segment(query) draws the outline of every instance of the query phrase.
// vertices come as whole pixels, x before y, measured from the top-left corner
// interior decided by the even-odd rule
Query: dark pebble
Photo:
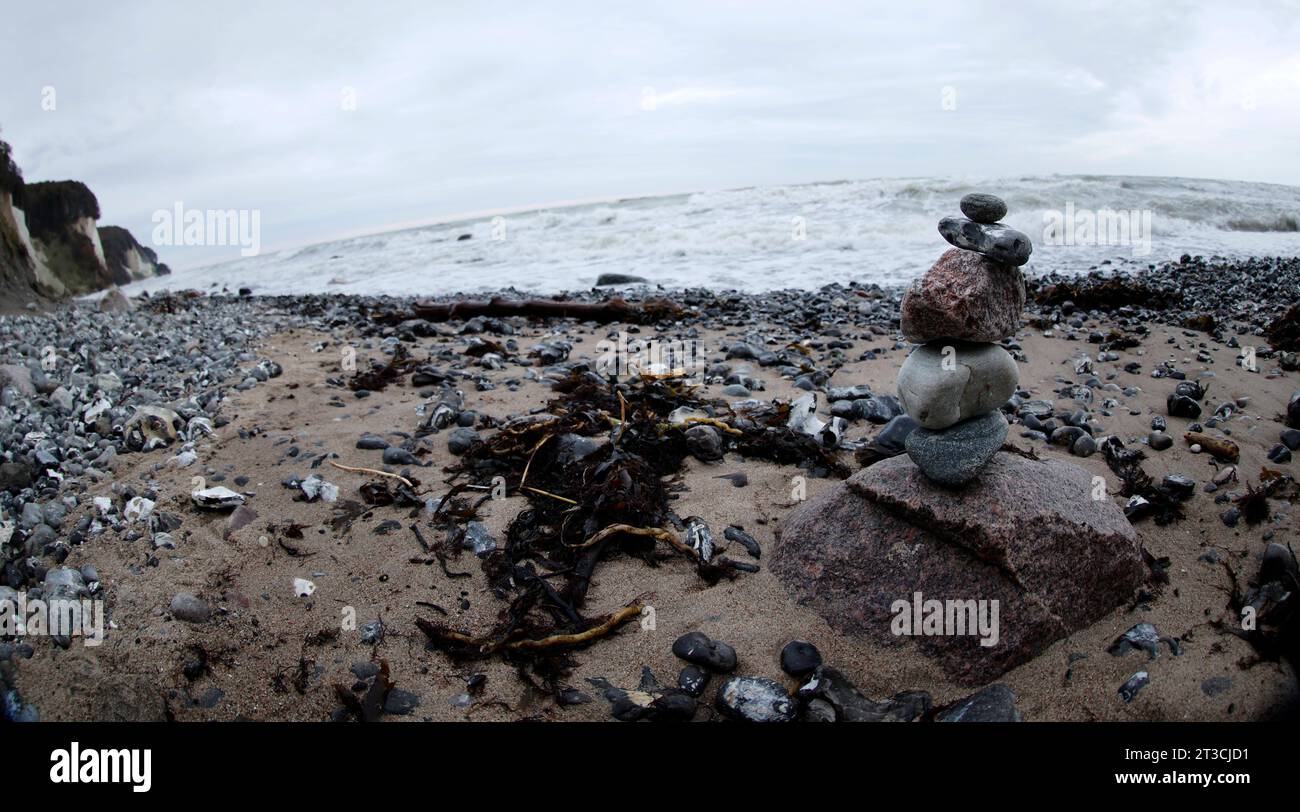
[[[721,673],[729,673],[737,667],[737,656],[735,650],[729,645],[720,641],[714,641],[701,632],[691,632],[680,637],[673,643],[672,650],[676,656],[690,663]]]
[[[822,663],[822,657],[818,649],[811,643],[800,640],[794,640],[784,646],[780,654],[780,660],[781,668],[788,674],[797,678],[802,678],[816,670]]]

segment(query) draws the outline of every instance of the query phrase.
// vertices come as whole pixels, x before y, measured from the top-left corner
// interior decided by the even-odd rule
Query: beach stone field
[[[6,720],[593,720],[860,721],[1267,720],[1297,710],[1296,452],[1300,439],[1300,259],[1226,261],[1190,256],[1137,273],[1025,277],[1030,240],[1000,223],[1007,206],[992,195],[969,195],[937,228],[950,245],[924,276],[905,289],[849,283],[761,294],[658,288],[632,280],[565,296],[566,316],[474,310],[487,296],[448,297],[449,313],[405,297],[258,296],[254,290],[154,294],[0,317],[0,600],[74,598],[101,606],[104,636],[0,634],[0,688]],[[929,624],[924,599],[997,602],[997,611],[962,632]]]

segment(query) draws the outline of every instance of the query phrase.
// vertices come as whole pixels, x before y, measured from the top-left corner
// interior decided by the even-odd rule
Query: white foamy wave
[[[132,284],[128,291],[246,286],[261,294],[324,292],[418,295],[516,288],[546,292],[586,288],[602,273],[636,274],[669,288],[696,286],[758,290],[819,286],[830,282],[905,283],[922,273],[948,246],[935,230],[939,217],[957,215],[960,196],[973,191],[992,191],[1008,202],[1007,224],[1028,234],[1036,247],[1026,272],[1083,272],[1108,260],[1117,265],[1143,265],[1177,258],[1183,254],[1229,257],[1300,254],[1300,188],[1270,184],[1191,179],[1103,176],[1050,176],[1007,179],[883,179],[713,191],[534,211],[504,217],[504,231],[489,218],[346,239],[185,271]],[[1150,239],[1102,245],[1086,238],[1064,246],[1048,242],[1045,230],[1055,212],[1086,216],[1100,211],[1150,213]]]

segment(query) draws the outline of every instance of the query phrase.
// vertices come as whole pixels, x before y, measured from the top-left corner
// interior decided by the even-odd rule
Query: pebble
[[[1197,481],[1183,474],[1173,473],[1165,476],[1162,480],[1162,489],[1179,501],[1190,499],[1194,495]]]
[[[793,721],[798,713],[796,703],[785,688],[773,680],[761,677],[742,676],[728,678],[718,689],[715,698],[715,707],[724,715],[735,720],[759,723],[776,723]]]
[[[895,456],[904,452],[906,439],[919,424],[912,418],[905,414],[901,414],[891,419],[870,441],[871,448],[883,456]]]
[[[680,672],[678,678],[678,688],[693,697],[697,698],[703,695],[711,676],[708,672],[695,665],[687,665]]]
[[[995,195],[983,193],[970,193],[961,198],[959,205],[962,212],[971,220],[977,223],[991,224],[999,222],[1007,213],[1007,207],[1004,201]]]
[[[457,427],[448,434],[448,446],[450,453],[456,456],[461,456],[470,450],[473,446],[481,441],[480,435],[471,428],[463,427]]]
[[[1172,437],[1162,431],[1152,431],[1148,437],[1148,441],[1149,447],[1156,451],[1163,451],[1168,449],[1172,446],[1174,442]]]
[[[1131,703],[1142,689],[1151,682],[1147,671],[1138,671],[1129,678],[1118,690],[1119,695],[1125,703]]]
[[[1016,696],[1009,687],[1000,683],[995,683],[967,697],[957,701],[935,715],[935,722],[1022,722],[1021,714],[1015,707]]]
[[[1195,419],[1201,415],[1201,405],[1189,396],[1170,393],[1166,401],[1168,416]]]
[[[409,451],[397,446],[390,446],[384,449],[382,459],[384,464],[401,466],[406,465],[419,465],[418,459]]]
[[[737,667],[737,656],[735,650],[724,642],[711,640],[706,634],[696,631],[680,636],[673,644],[672,651],[675,656],[692,664],[706,668],[717,673],[729,673]]]
[[[721,435],[715,427],[707,425],[695,425],[685,430],[684,437],[688,452],[697,459],[704,462],[711,462],[723,459],[724,455],[722,444]]]
[[[1091,435],[1084,433],[1076,439],[1070,448],[1071,453],[1076,456],[1083,457],[1089,457],[1097,451],[1097,444]]]
[[[472,521],[467,524],[463,542],[464,547],[473,551],[475,555],[481,558],[486,556],[497,548],[497,540],[493,537],[485,524],[477,521]]]
[[[177,593],[170,603],[170,611],[174,617],[180,620],[193,623],[204,623],[210,618],[211,610],[206,602],[189,593]]]
[[[784,646],[780,654],[781,669],[791,676],[798,678],[806,677],[822,665],[822,657],[819,651],[813,644],[800,640],[794,640]]]
[[[724,531],[724,539],[735,542],[743,547],[750,556],[756,559],[761,558],[761,547],[756,539],[739,527],[733,525],[727,527]]]

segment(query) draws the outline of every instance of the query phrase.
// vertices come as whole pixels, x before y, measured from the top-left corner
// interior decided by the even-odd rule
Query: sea
[[[1028,176],[964,180],[925,178],[876,179],[730,189],[607,201],[448,221],[261,254],[132,283],[124,291],[251,289],[256,294],[336,293],[435,296],[439,294],[515,289],[539,294],[591,288],[602,274],[633,274],[667,290],[693,287],[754,292],[852,282],[898,285],[920,276],[948,246],[936,229],[939,218],[960,215],[959,198],[975,191],[996,193],[1010,209],[1002,222],[1029,235],[1035,249],[1024,270],[1030,275],[1143,268],[1187,255],[1228,258],[1300,255],[1300,187],[1263,183],[1138,176]]]

